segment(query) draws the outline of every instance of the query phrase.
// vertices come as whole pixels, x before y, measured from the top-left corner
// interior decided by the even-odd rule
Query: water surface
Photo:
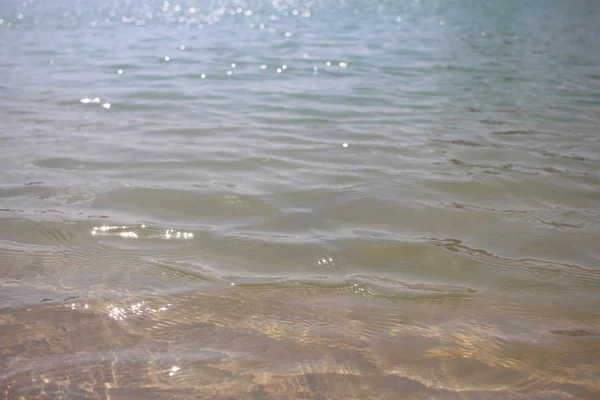
[[[0,391],[5,398],[170,398],[585,399],[600,397],[600,24],[600,8],[596,1],[358,1],[155,1],[1,0],[0,9]]]

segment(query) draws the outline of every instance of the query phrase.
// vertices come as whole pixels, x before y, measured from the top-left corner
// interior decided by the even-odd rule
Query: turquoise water
[[[289,398],[592,399],[600,396],[600,51],[600,5],[595,0],[557,1],[274,1],[0,1],[0,387],[5,398]]]

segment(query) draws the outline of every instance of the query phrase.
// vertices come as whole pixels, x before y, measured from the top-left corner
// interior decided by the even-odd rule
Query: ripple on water
[[[565,371],[564,346],[548,337],[541,341],[535,332],[518,340],[508,340],[514,322],[501,325],[466,324],[448,316],[449,304],[436,311],[430,307],[417,309],[356,298],[348,303],[347,292],[306,290],[306,286],[286,287],[271,286],[258,291],[242,287],[194,292],[153,298],[82,304],[75,300],[72,306],[36,306],[27,315],[34,330],[9,322],[24,318],[4,309],[2,317],[8,323],[6,333],[14,345],[6,351],[29,355],[35,361],[21,365],[15,360],[11,366],[12,390],[26,391],[52,384],[62,390],[81,390],[77,381],[85,379],[92,388],[98,376],[116,390],[137,392],[152,370],[157,376],[152,387],[171,390],[197,382],[199,373],[212,383],[225,379],[227,391],[215,393],[235,393],[241,385],[275,387],[284,379],[306,383],[318,377],[321,390],[337,392],[338,377],[349,375],[363,378],[369,386],[385,378],[418,390],[453,397],[457,392],[491,393],[504,396],[525,379],[536,381],[535,388],[521,389],[523,397],[557,389],[554,383]],[[84,328],[90,332],[85,341],[78,345],[78,338],[67,336],[49,322],[56,318],[67,328],[75,318],[79,321],[79,331]],[[571,354],[593,370],[593,343],[582,343],[577,354]],[[597,389],[591,380],[582,379],[567,384],[566,388],[590,394]],[[540,362],[548,367],[542,375],[525,373]],[[29,380],[32,373],[41,378],[38,384]],[[105,371],[105,361],[113,364],[109,372]],[[70,353],[68,367],[64,363]],[[86,353],[80,350],[92,346]],[[349,389],[360,389],[351,384]]]

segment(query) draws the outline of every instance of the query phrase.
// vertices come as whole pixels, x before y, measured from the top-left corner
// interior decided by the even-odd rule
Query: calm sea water
[[[600,3],[596,1],[354,0],[156,1],[152,0],[0,0],[0,398],[413,399],[595,399],[600,398]]]

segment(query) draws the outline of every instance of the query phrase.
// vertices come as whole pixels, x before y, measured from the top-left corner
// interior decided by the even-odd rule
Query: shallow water
[[[56,1],[4,1],[0,2],[0,396],[7,398],[163,398],[592,399],[600,397],[600,43],[600,8],[595,1],[305,1]]]

